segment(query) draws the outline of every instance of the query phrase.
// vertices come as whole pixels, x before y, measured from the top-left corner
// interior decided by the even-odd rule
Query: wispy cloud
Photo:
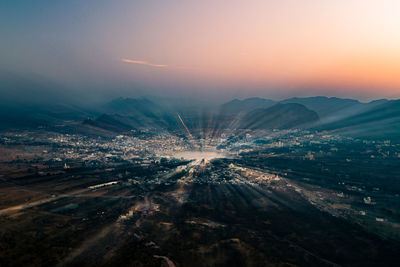
[[[122,62],[127,63],[138,64],[161,68],[168,67],[168,65],[162,64],[156,64],[141,60],[136,60],[124,58],[123,57]]]

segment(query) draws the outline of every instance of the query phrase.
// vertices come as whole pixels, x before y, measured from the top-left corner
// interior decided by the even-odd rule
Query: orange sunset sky
[[[400,0],[334,0],[300,0],[264,1],[258,0],[236,1],[207,0],[203,1],[148,1],[49,1],[41,1],[36,5],[20,2],[1,6],[3,34],[2,51],[8,51],[1,63],[0,68],[22,73],[32,71],[52,80],[73,87],[107,86],[111,84],[140,85],[142,92],[181,94],[201,91],[207,93],[217,91],[222,94],[277,96],[282,92],[289,94],[301,94],[305,92],[321,95],[351,96],[360,98],[383,97],[395,98],[400,96]]]

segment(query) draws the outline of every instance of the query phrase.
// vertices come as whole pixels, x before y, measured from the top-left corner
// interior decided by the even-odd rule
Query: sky
[[[87,98],[152,95],[161,96],[183,96],[216,99],[242,98],[255,96],[279,99],[295,96],[321,95],[357,98],[363,100],[382,98],[400,98],[400,0],[282,0],[278,1],[256,0],[206,0],[198,1],[182,0],[144,1],[68,0],[6,0],[0,2],[0,83],[1,96],[35,98],[57,96],[62,98],[83,96]]]

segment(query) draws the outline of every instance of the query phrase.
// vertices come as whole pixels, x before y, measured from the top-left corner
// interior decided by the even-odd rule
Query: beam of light
[[[189,136],[189,137],[193,137],[192,136],[188,128],[187,127],[179,114],[177,114],[179,119],[181,122],[183,126],[186,130]]]
[[[161,68],[168,67],[168,65],[162,64],[154,64],[146,61],[140,60],[136,60],[124,58],[123,57],[122,62],[127,63],[138,64]]]

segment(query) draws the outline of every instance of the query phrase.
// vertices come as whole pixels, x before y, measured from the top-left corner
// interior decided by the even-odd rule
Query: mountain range
[[[388,100],[384,99],[363,103],[357,100],[332,97],[316,96],[318,97],[292,98],[281,101],[277,101],[261,98],[250,98],[242,100],[235,99],[216,107],[203,107],[177,101],[173,102],[166,100],[151,100],[147,98],[119,98],[95,107],[88,108],[66,105],[3,105],[0,109],[0,129],[37,127],[41,126],[50,127],[57,125],[70,124],[75,125],[78,130],[89,128],[93,131],[99,130],[114,133],[119,133],[137,129],[144,129],[148,128],[163,131],[184,131],[183,122],[192,132],[201,134],[204,129],[212,130],[217,135],[227,129],[233,130],[244,129],[275,129],[310,128],[320,131],[331,131],[348,135],[364,137],[371,136],[400,137],[400,100]]]

